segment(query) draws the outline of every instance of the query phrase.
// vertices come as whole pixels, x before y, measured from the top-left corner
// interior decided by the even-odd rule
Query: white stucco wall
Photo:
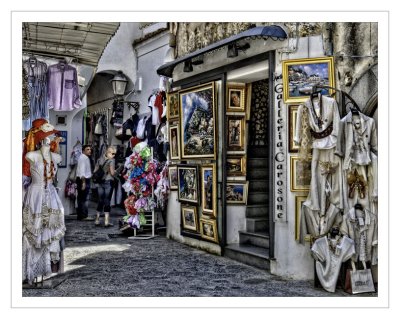
[[[290,192],[290,157],[298,154],[287,152],[286,160],[287,166],[287,179],[286,183],[287,187],[287,222],[275,222],[275,254],[276,260],[271,263],[271,273],[281,276],[296,279],[314,279],[314,264],[310,252],[310,246],[308,242],[304,245],[300,244],[295,241],[295,196],[300,195],[308,195],[304,192]],[[319,57],[324,56],[322,38],[318,36],[306,38],[300,38],[299,43],[299,47],[296,52],[288,54],[281,54],[277,51],[276,60],[276,74],[279,75],[282,73],[282,60]],[[288,119],[288,105],[283,108],[283,118]],[[286,131],[289,135],[288,124],[288,120],[286,122]]]

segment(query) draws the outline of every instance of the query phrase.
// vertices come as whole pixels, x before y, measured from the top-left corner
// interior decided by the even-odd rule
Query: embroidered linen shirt
[[[331,251],[329,239],[325,236],[316,240],[311,249],[311,253],[316,260],[316,272],[319,280],[324,289],[330,292],[334,292],[336,287],[337,280],[340,270],[341,264],[351,258],[355,254],[354,241],[346,236],[342,238],[341,242],[334,247],[335,251]]]
[[[74,109],[79,108],[82,104],[80,97],[76,68],[63,62],[49,66],[47,71],[48,87],[48,107],[56,111],[71,111]]]

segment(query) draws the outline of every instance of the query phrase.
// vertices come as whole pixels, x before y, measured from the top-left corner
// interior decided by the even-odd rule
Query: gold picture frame
[[[226,112],[245,112],[246,108],[246,89],[245,85],[237,85],[227,84],[227,103]]]
[[[246,120],[249,121],[250,119],[251,113],[251,109],[252,91],[252,83],[248,83],[247,85],[246,83],[246,107],[245,105],[246,111]]]
[[[178,173],[176,164],[168,167],[168,173],[170,188],[170,190],[177,190],[178,188]]]
[[[301,208],[304,201],[306,201],[307,197],[308,196],[301,195],[297,195],[299,196],[295,196],[295,240],[298,241],[300,240],[300,224]]]
[[[215,87],[215,82],[210,82],[205,84],[179,91],[179,101],[180,135],[181,159],[197,159],[201,158],[216,159],[217,144],[216,133],[216,126],[217,120],[216,116]]]
[[[217,189],[217,183],[216,166],[213,162],[212,164],[206,164],[201,167],[201,183],[202,205],[202,214],[216,217],[217,213],[217,197],[216,193]]]
[[[299,105],[289,105],[289,111],[288,115],[289,119],[288,118],[289,127],[288,142],[289,148],[289,152],[294,153],[298,153],[300,148],[294,141],[294,137],[296,132],[297,118],[298,111]]]
[[[319,58],[312,58],[288,60],[282,62],[283,90],[284,103],[288,104],[293,103],[301,103],[307,100],[314,87],[317,85],[335,87],[334,74],[334,62],[333,57],[321,57]],[[334,90],[322,89],[321,94],[332,94]]]
[[[200,221],[200,231],[201,237],[208,240],[213,242],[218,243],[218,236],[217,223],[215,219],[205,219],[201,218]]]
[[[231,155],[226,159],[227,163],[227,176],[246,176],[246,156],[244,155],[238,156],[234,156]]]
[[[169,141],[170,141],[169,145],[169,149],[170,159],[173,160],[179,160],[180,158],[180,148],[179,129],[179,125],[175,124],[171,125],[169,125]]]
[[[199,187],[199,176],[198,172],[199,170],[197,165],[181,164],[177,165],[178,175],[178,201],[182,203],[193,204],[198,205],[200,200]]]
[[[235,151],[245,152],[245,133],[246,127],[245,116],[229,115],[227,117],[227,130],[228,128],[227,137],[227,151]]]
[[[291,179],[290,190],[293,192],[310,191],[311,174],[312,176],[311,167],[311,156],[308,161],[302,161],[299,156],[291,156],[290,161],[290,167]]]
[[[167,104],[168,106],[167,119],[170,120],[177,118],[179,118],[179,93],[177,90],[176,92],[172,92],[168,94],[167,95]]]
[[[197,207],[195,206],[190,206],[182,205],[181,207],[182,225],[183,229],[185,229],[193,231],[198,232],[199,229],[197,219]]]
[[[248,181],[232,181],[226,183],[226,203],[232,205],[246,205],[247,203],[248,191]]]

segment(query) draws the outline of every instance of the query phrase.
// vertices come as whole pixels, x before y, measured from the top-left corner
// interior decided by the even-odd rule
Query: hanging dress
[[[308,100],[303,104],[299,106],[297,120],[296,135],[294,139],[297,144],[301,144],[301,137],[303,110],[307,113],[309,120],[308,122],[312,139],[312,153],[310,190],[307,199],[302,205],[300,240],[303,241],[306,234],[310,234],[315,237],[320,236],[327,233],[334,224],[340,224],[341,220],[341,216],[340,212],[343,208],[343,185],[342,160],[336,153],[336,148],[340,122],[340,117],[336,101],[331,97],[319,95],[317,101]]]
[[[44,178],[45,175],[49,176],[49,172],[54,171],[51,175],[56,174],[56,170],[57,164],[61,162],[61,156],[55,153],[51,153],[51,163],[45,163],[44,159],[40,150],[26,153],[26,158],[30,163],[30,167],[32,182],[26,191],[23,203],[23,227],[22,250],[23,280],[27,280],[31,284],[36,277],[42,276],[46,276],[52,273],[51,267],[51,263],[57,263],[60,259],[61,250],[60,241],[64,235],[66,230],[64,222],[64,209],[61,201],[51,179]]]

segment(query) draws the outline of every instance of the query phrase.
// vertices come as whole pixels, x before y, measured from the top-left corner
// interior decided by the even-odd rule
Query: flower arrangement
[[[140,225],[146,222],[144,215],[144,211],[150,211],[155,208],[156,204],[152,196],[152,187],[157,184],[160,177],[157,173],[157,160],[152,159],[150,146],[148,146],[146,142],[141,142],[134,147],[133,152],[125,161],[126,174],[124,176],[126,181],[122,186],[129,196],[127,198],[124,202],[124,204],[127,214],[124,218],[124,221],[134,228],[140,228]]]

